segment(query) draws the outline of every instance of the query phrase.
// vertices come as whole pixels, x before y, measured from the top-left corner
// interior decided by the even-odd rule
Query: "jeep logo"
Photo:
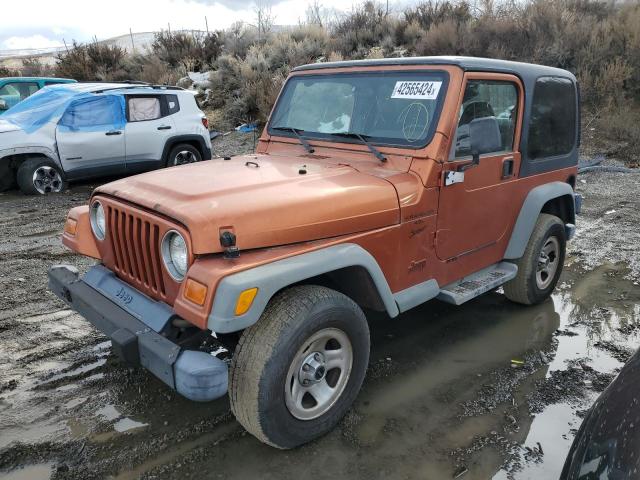
[[[126,291],[124,287],[121,287],[119,291],[116,293],[116,297],[120,300],[126,305],[129,305],[133,300],[133,296]]]

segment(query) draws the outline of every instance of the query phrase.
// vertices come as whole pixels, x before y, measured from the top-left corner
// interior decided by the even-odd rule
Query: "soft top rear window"
[[[302,75],[293,77],[287,82],[271,117],[268,130],[271,135],[294,136],[293,132],[287,131],[293,128],[306,137],[344,142],[352,141],[339,134],[359,134],[374,144],[418,148],[425,146],[433,136],[446,91],[448,77],[445,72],[429,70],[405,72],[398,71],[345,73],[325,75]]]
[[[568,154],[572,151],[576,143],[577,128],[576,121],[576,91],[574,83],[567,78],[553,77],[541,77],[536,81],[532,104],[528,140],[528,154],[531,159],[540,159]]]

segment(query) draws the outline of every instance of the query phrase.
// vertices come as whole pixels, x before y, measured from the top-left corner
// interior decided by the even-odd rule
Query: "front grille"
[[[155,223],[124,209],[111,205],[107,205],[106,210],[109,242],[113,253],[114,269],[118,276],[129,283],[161,299],[166,299],[166,294],[162,271],[160,247],[160,226]]]

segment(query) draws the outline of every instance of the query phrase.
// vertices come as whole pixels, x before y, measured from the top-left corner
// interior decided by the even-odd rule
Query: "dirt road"
[[[640,201],[638,195],[639,175],[594,173],[580,177],[579,188],[585,196],[585,205],[558,292],[545,304],[527,309],[510,303],[498,293],[489,294],[459,308],[433,301],[393,320],[371,314],[372,352],[368,378],[354,407],[333,433],[295,451],[279,451],[265,446],[243,431],[231,416],[227,400],[201,405],[182,399],[145,371],[130,369],[111,354],[110,342],[46,291],[46,270],[52,263],[71,263],[85,270],[92,262],[70,254],[61,246],[59,238],[67,209],[87,201],[92,185],[73,186],[71,193],[44,198],[25,197],[17,193],[0,195],[0,471],[0,478],[14,479],[253,478],[417,478],[421,479],[556,478],[584,411],[640,342],[640,260],[636,252],[640,241]]]

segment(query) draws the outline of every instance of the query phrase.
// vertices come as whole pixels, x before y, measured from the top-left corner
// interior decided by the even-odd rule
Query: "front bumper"
[[[111,339],[113,349],[120,357],[133,364],[143,366],[170,387],[182,395],[194,401],[209,401],[220,397],[228,391],[228,369],[226,364],[216,357],[202,351],[186,350],[169,340],[160,333],[173,317],[169,307],[152,300],[118,279],[108,270],[100,265],[93,267],[82,279],[74,267],[60,265],[51,267],[48,273],[50,290]]]

